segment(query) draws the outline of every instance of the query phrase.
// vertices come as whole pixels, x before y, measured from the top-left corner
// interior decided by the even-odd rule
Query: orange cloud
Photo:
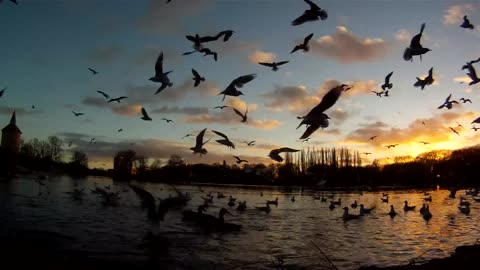
[[[292,86],[280,87],[276,86],[275,89],[270,92],[262,96],[272,101],[264,104],[268,110],[279,111],[286,110],[290,112],[297,113],[304,113],[312,107],[316,105],[320,102],[320,98],[309,94],[305,86]]]
[[[112,107],[112,111],[117,114],[124,116],[130,116],[128,117],[139,116],[139,118],[141,114],[141,110],[142,106],[140,105],[119,105],[121,106]]]
[[[403,43],[410,43],[410,42],[412,38],[412,33],[405,29],[401,29],[397,31],[394,36],[396,40],[397,40]]]
[[[276,54],[270,52],[266,52],[258,50],[256,50],[256,51],[250,54],[249,54],[248,58],[250,62],[255,63],[255,64],[259,62],[273,62],[276,58]]]

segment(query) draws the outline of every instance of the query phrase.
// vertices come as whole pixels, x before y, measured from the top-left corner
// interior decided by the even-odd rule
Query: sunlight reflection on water
[[[377,206],[373,213],[358,220],[341,221],[342,209],[338,207],[332,211],[328,209],[328,204],[312,199],[313,191],[305,190],[302,197],[299,188],[294,188],[292,193],[285,193],[282,188],[266,187],[198,186],[186,185],[178,187],[194,196],[186,209],[195,209],[202,201],[201,196],[210,191],[215,195],[222,191],[228,198],[217,200],[215,196],[213,205],[208,208],[208,214],[216,214],[221,207],[229,208],[233,215],[225,217],[226,221],[242,225],[242,231],[233,233],[205,233],[191,224],[182,222],[181,210],[170,211],[157,230],[167,237],[170,243],[167,259],[164,254],[158,255],[165,264],[175,265],[175,269],[207,268],[226,269],[270,269],[273,256],[284,258],[285,263],[312,269],[327,265],[320,252],[312,245],[311,240],[341,269],[351,269],[370,264],[384,265],[403,264],[427,251],[424,257],[428,258],[448,256],[458,245],[474,243],[479,233],[477,213],[480,205],[472,200],[470,216],[462,215],[457,208],[460,196],[465,194],[464,190],[457,192],[457,199],[449,199],[447,190],[429,191],[434,201],[429,203],[433,218],[427,223],[418,212],[425,196],[419,191],[391,191],[389,204],[381,203],[382,194],[377,192],[357,193],[337,193],[335,199],[342,198],[342,206],[350,206],[354,200],[368,207]],[[103,207],[95,195],[89,192],[97,182],[100,186],[111,185],[115,191],[128,186],[124,183],[113,183],[110,179],[95,177],[76,179],[64,176],[45,180],[46,186],[40,186],[28,177],[0,183],[0,237],[17,230],[37,230],[54,232],[74,238],[66,241],[65,249],[87,252],[93,256],[118,260],[145,261],[148,253],[142,244],[144,235],[153,228],[146,220],[146,213],[141,210],[139,200],[132,191],[121,193],[121,199],[118,207]],[[166,197],[170,194],[174,195],[173,190],[164,184],[144,183],[144,187],[156,197]],[[247,211],[239,212],[227,205],[229,195],[247,203]],[[279,200],[278,207],[274,206],[269,214],[257,211],[253,206],[263,206],[266,200],[274,200],[277,196]],[[75,201],[65,192],[72,191],[75,187],[84,188],[87,192],[83,201]],[[417,207],[415,212],[403,212],[404,200]],[[391,203],[399,215],[392,219],[387,215]],[[350,213],[358,213],[359,209],[350,209]],[[290,201],[292,194],[296,199],[295,203]],[[259,196],[261,190],[265,196]]]

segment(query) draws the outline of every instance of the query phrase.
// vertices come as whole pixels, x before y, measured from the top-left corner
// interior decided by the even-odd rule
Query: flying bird
[[[111,97],[109,95],[102,91],[96,91],[101,94],[106,98],[104,99],[108,99]]]
[[[141,119],[147,121],[152,121],[152,118],[150,118],[145,109],[145,108],[142,107],[141,110],[141,112],[143,116],[142,115]]]
[[[165,118],[161,118],[161,120],[163,120],[167,122],[168,123],[175,122],[173,120]]]
[[[218,35],[217,34],[218,38],[222,36],[223,34],[224,38],[223,41],[225,42],[229,40],[233,34],[235,32],[232,30],[224,30],[226,31],[221,31]]]
[[[446,107],[449,111],[453,106],[453,103],[458,104],[458,102],[454,100],[450,101],[451,95],[453,94],[450,94],[446,99],[443,104],[438,107],[438,109],[441,109]]]
[[[450,127],[449,126],[450,130],[451,130],[455,133],[460,136],[460,135],[454,128]]]
[[[430,144],[429,142],[423,141],[418,142],[421,143],[425,145]]]
[[[226,135],[218,131],[213,130],[211,131],[218,135],[224,138],[221,140],[216,140],[217,143],[227,146],[228,148],[232,148],[235,149],[235,145],[229,139]]]
[[[224,95],[222,101],[225,99],[226,95],[232,96],[236,96],[243,95],[242,91],[237,90],[237,86],[239,88],[243,87],[243,85],[255,79],[256,75],[257,74],[249,74],[247,75],[241,76],[235,79],[228,85],[226,89],[219,93],[218,95]]]
[[[474,121],[473,120],[471,124],[478,123],[476,124],[480,124],[480,117],[476,118]]]
[[[248,122],[247,121],[247,118],[248,108],[247,106],[245,113],[243,114],[238,110],[234,108],[233,109],[235,113],[241,117],[242,117],[242,118],[241,122],[244,123]]]
[[[364,152],[361,154],[368,155],[373,154],[370,152]]]
[[[475,68],[473,66],[472,62],[475,62],[473,61],[471,62],[467,62],[467,64],[462,67],[462,71],[463,69],[467,69],[468,71],[467,75],[469,76],[472,81],[469,84],[470,86],[478,83],[479,81],[480,83],[480,78],[477,76]]]
[[[297,26],[309,21],[316,21],[320,19],[325,21],[328,17],[328,15],[326,11],[322,9],[310,0],[304,0],[310,7],[310,9],[304,11],[304,13],[300,16],[294,20],[290,23],[294,26]]]
[[[117,132],[122,132],[124,130],[122,129],[118,129]]]
[[[230,106],[222,105],[224,106],[217,106],[212,109],[219,109],[224,110],[222,109],[226,108]]]
[[[464,128],[460,123],[457,122],[459,121],[456,121],[457,127]]]
[[[226,30],[226,31],[219,32],[216,36],[208,36],[200,37],[197,33],[195,36],[189,35],[186,36],[187,39],[193,43],[193,48],[198,51],[202,49],[202,43],[210,42],[218,40],[221,36],[224,36],[224,41],[228,41],[228,40],[234,32],[230,30]]]
[[[369,140],[373,140],[379,136],[377,135],[370,137]]]
[[[414,36],[411,41],[410,46],[406,48],[404,52],[403,57],[405,61],[412,61],[413,63],[413,56],[417,56],[416,55],[420,56],[421,61],[422,59],[422,55],[425,54],[431,50],[422,46],[420,42],[423,32],[425,28],[425,23],[422,23],[420,33]]]
[[[191,136],[195,136],[192,134],[187,134],[180,139],[183,139]]]
[[[31,108],[34,109],[36,108],[35,105],[32,105]]]
[[[400,144],[391,144],[389,145],[384,146],[388,148],[388,149],[393,148],[394,148]]]
[[[280,162],[282,162],[284,159],[279,155],[284,152],[290,153],[293,152],[297,152],[301,150],[299,150],[286,147],[282,147],[284,148],[280,148],[271,150],[268,156],[273,160]]]
[[[161,85],[158,89],[154,94],[156,95],[162,91],[168,86],[168,87],[172,87],[173,85],[167,75],[173,71],[169,71],[165,72],[163,70],[163,52],[161,52],[157,59],[155,66],[155,76],[150,78],[149,80],[155,82],[161,83]]]
[[[385,81],[383,85],[381,85],[382,90],[386,91],[384,90],[387,89],[385,88],[390,89],[394,86],[392,85],[394,84],[390,83],[390,79],[393,73],[393,71],[391,72],[385,77]]]
[[[462,101],[462,103],[468,103],[466,102],[472,103],[470,99],[466,99],[462,97],[461,99],[460,97],[460,101]]]
[[[467,16],[466,14],[463,18],[463,23],[459,26],[466,29],[470,29],[472,30],[474,29],[474,25],[470,23],[470,22],[467,17]]]
[[[254,146],[256,141],[252,141],[248,142],[244,141],[244,143],[245,143],[249,146]]]
[[[197,87],[200,83],[201,81],[205,81],[205,78],[201,76],[200,75],[195,69],[192,69],[192,73],[194,76],[193,81],[194,79],[194,87]]]
[[[248,161],[243,159],[241,159],[237,156],[232,156],[237,160],[236,163],[238,164],[242,164],[240,163],[244,162],[248,163]]]
[[[95,70],[91,68],[88,68],[88,70],[90,70],[94,76],[95,75],[97,74],[100,73]]]
[[[289,61],[282,61],[280,62],[274,62],[270,63],[266,62],[259,62],[258,64],[269,67],[273,67],[272,68],[273,71],[277,71],[279,69],[278,66],[283,65],[287,63],[289,63]]]
[[[474,127],[476,126],[472,127],[472,129],[476,132],[479,128],[480,130],[480,127]]]
[[[116,101],[117,103],[121,103],[119,102],[123,99],[127,99],[129,97],[124,96],[120,96],[122,97],[114,98],[110,99],[107,103],[110,103]]]
[[[203,155],[207,154],[208,151],[204,148],[203,147],[211,138],[204,142],[203,141],[204,136],[206,129],[205,127],[196,137],[196,142],[195,146],[190,148],[193,152],[193,154],[199,153],[201,157],[201,155]]]
[[[11,0],[9,1],[15,4],[18,5],[18,4],[17,0]],[[0,5],[3,1],[4,0],[0,0]]]
[[[320,127],[325,128],[329,126],[329,121],[330,117],[326,114],[324,112],[335,104],[339,98],[342,92],[350,89],[347,84],[342,84],[331,89],[324,95],[320,103],[316,106],[306,115],[297,117],[298,119],[302,119],[301,123],[297,127],[297,129],[304,124],[307,125],[307,129],[299,139],[306,139]]]
[[[90,141],[90,143],[95,143],[96,138],[92,138]]]
[[[425,86],[433,84],[434,80],[433,75],[433,66],[429,71],[427,76],[423,79],[416,77],[417,81],[417,82],[414,83],[414,87],[421,87],[422,91],[423,90]]]
[[[1,91],[0,89],[0,97],[2,97],[3,96],[5,91],[7,88],[6,86],[5,89],[4,87]]]
[[[296,45],[292,51],[291,50],[291,54],[301,49],[302,50],[305,52],[308,52],[309,50],[309,46],[308,44],[312,37],[313,37],[313,33],[311,33],[311,34],[304,38],[304,39],[303,43]]]
[[[214,52],[207,48],[203,48],[198,51],[205,54],[202,56],[212,55],[215,61],[219,60],[218,59],[218,53],[216,52]]]
[[[78,113],[74,111],[71,112],[77,117],[79,117],[80,116],[85,114],[83,113]]]
[[[385,92],[384,91],[378,92],[374,91],[370,91],[376,94],[376,96],[381,97],[383,96],[381,95]]]

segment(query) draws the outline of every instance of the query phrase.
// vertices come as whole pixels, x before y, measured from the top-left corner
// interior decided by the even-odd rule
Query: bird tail
[[[311,49],[310,48],[309,46],[305,46],[304,49],[305,52],[307,52]]]
[[[274,71],[277,71],[279,68],[275,66],[271,69]]]
[[[422,34],[425,28],[426,24],[424,23],[422,23],[421,27],[420,34]]]
[[[404,52],[403,57],[404,60],[406,61],[410,61],[412,58],[412,53],[410,47],[407,47]]]
[[[417,81],[416,83],[415,81],[414,87],[418,87],[422,86],[423,82],[420,78],[416,77]]]

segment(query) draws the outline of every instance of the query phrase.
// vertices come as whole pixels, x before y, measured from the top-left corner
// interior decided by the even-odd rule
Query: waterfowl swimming
[[[323,193],[320,199],[322,203],[323,202],[326,202],[328,200],[324,197]]]
[[[335,206],[334,202],[331,202],[329,206],[329,209],[332,210],[336,207]]]
[[[224,215],[227,214],[231,215],[231,214],[227,209],[223,208],[221,208],[219,212],[218,220],[217,218],[212,219],[212,218],[205,219],[203,215],[201,219],[201,225],[205,226],[205,230],[206,229],[210,231],[214,230],[215,231],[238,231],[241,229],[241,225],[230,223],[226,223],[224,220]]]
[[[432,197],[430,196],[422,199],[424,199],[424,201],[426,201],[432,202]]]
[[[348,207],[344,207],[344,212],[342,217],[344,221],[346,221],[354,219],[359,219],[360,217],[360,215],[357,215],[349,214],[348,210],[350,209]]]
[[[382,203],[388,203],[389,202],[389,198],[387,194],[386,198],[381,198]]]
[[[469,204],[465,204],[467,205],[462,206],[464,207],[460,206],[458,207],[461,212],[467,215],[470,213],[470,209]]]
[[[466,201],[462,196],[460,199],[460,206],[463,206],[470,205],[470,202]]]
[[[229,201],[228,204],[228,206],[232,207],[235,206],[235,202],[233,201]]]
[[[392,204],[390,207],[390,212],[387,214],[390,215],[392,218],[395,217],[397,214],[394,209],[394,207]]]
[[[351,204],[352,209],[353,208],[357,208],[358,205],[356,200],[355,199],[354,203]]]
[[[382,196],[384,197],[388,197],[390,195],[387,193],[383,193],[382,191]]]
[[[268,213],[272,210],[271,209],[269,205],[269,202],[268,204],[267,202],[265,207],[256,207],[257,210],[263,211],[267,213]]]
[[[295,202],[295,196],[292,196],[291,201],[294,202]]]
[[[404,203],[404,211],[412,211],[414,210],[416,206],[410,206],[408,205],[408,201],[404,201],[405,205]]]
[[[203,216],[203,212],[205,211],[205,207],[204,205],[200,205],[197,209],[197,212],[195,212],[191,210],[187,210],[183,211],[183,220],[188,221],[199,221],[202,216]]]
[[[273,201],[267,201],[269,200],[265,201],[268,203],[266,204],[272,204],[278,206],[278,198],[277,198]]]
[[[425,212],[427,208],[426,209],[426,204],[423,204],[420,210],[420,214],[422,214],[422,216]]]
[[[425,210],[423,214],[423,218],[428,221],[430,218],[431,220],[432,215],[429,210],[429,206],[427,205]]]
[[[360,204],[360,215],[368,214],[372,212],[375,208],[376,207],[368,208],[364,208],[364,205],[362,204]]]
[[[341,205],[341,198],[338,198],[338,201],[331,201],[332,204],[337,205]]]
[[[244,202],[239,202],[237,208],[237,210],[242,211],[244,211],[246,208],[246,201],[242,201]]]
[[[218,192],[217,197],[217,199],[225,198],[226,197],[222,194],[224,193]]]

